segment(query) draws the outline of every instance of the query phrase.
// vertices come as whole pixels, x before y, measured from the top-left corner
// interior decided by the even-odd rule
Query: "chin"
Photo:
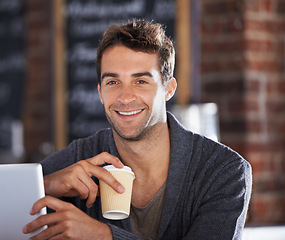
[[[118,136],[124,140],[129,141],[135,142],[136,141],[142,140],[146,134],[143,131],[134,133],[132,133],[126,134],[121,132],[123,131],[118,131],[118,130],[114,128],[115,131]]]

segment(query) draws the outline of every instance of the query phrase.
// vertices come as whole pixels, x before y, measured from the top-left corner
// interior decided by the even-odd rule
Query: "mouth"
[[[132,116],[140,113],[144,110],[140,109],[142,110],[130,111],[127,112],[123,111],[116,111],[119,115],[126,116]]]

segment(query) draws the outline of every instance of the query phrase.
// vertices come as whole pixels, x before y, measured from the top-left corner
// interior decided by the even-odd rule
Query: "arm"
[[[208,179],[200,193],[199,205],[197,211],[197,215],[184,239],[211,239],[241,239],[242,230],[244,226],[251,193],[252,178],[250,165],[244,160],[241,165],[240,161],[234,161],[218,169],[211,174]]]
[[[23,233],[30,233],[46,225],[50,226],[49,227],[37,235],[32,238],[32,240],[60,239],[62,240],[66,239],[70,239],[87,240],[93,239],[112,240],[110,239],[119,240],[143,240],[143,239],[127,231],[110,224],[108,225],[100,222],[90,217],[72,204],[64,202],[58,199],[49,196],[45,196],[47,197],[41,199],[34,204],[30,213],[33,215],[37,213],[44,207],[48,207],[54,210],[56,212],[41,216],[32,222],[23,227]]]
[[[37,213],[44,207],[48,207],[56,211],[50,214],[40,216],[35,220],[28,224],[23,228],[23,233],[29,233],[34,231],[46,225],[50,226],[44,230],[40,233],[32,238],[33,240],[60,239],[62,240],[67,239],[76,239],[80,240],[89,239],[93,239],[112,240],[112,234],[111,230],[107,225],[100,222],[90,217],[72,204],[64,202],[58,199],[49,196],[45,196],[47,197],[41,199],[34,204],[30,213],[32,215]]]
[[[45,185],[46,197],[35,203],[31,211],[32,216],[45,206],[56,211],[55,212],[40,217],[34,221],[26,225],[23,230],[24,233],[32,232],[42,226],[48,225],[50,226],[32,239],[49,239],[56,235],[62,239],[68,238],[73,239],[91,239],[91,236],[96,236],[96,239],[112,239],[112,233],[110,227],[92,218],[73,205],[55,198],[56,197],[71,197],[78,196],[83,199],[88,199],[86,203],[87,207],[91,207],[96,199],[98,187],[92,179],[91,177],[94,176],[105,181],[107,183],[115,190],[118,192],[123,192],[123,186],[106,170],[99,166],[105,163],[110,163],[117,167],[123,167],[123,165],[119,160],[119,159],[107,153],[102,153],[92,158],[80,161],[70,166],[49,175],[45,176],[44,181]]]
[[[80,171],[89,168],[88,165],[95,165],[90,167],[94,168],[92,175],[95,175],[100,178],[96,172],[98,171],[105,170],[96,165],[107,162],[119,167],[120,163],[117,158],[107,153],[97,154],[96,159],[92,158],[82,161],[77,161],[84,156],[87,157],[93,156],[94,152],[87,149],[83,150],[77,146],[79,141],[75,141],[66,148],[53,154],[40,163],[42,164],[45,176],[45,181],[46,195],[57,197],[62,196],[80,196],[83,198],[84,193],[79,193],[83,190],[79,187],[75,187],[74,178],[67,173],[72,173],[76,169],[80,169]],[[49,203],[50,200],[44,200],[48,202],[42,202],[41,206],[46,206],[51,209],[55,210],[56,215],[47,214],[53,218],[44,218],[42,217],[31,224],[28,224],[24,229],[25,233],[32,231],[42,225],[47,225],[49,221],[52,221],[64,213],[68,215],[72,218],[63,220],[62,218],[61,223],[62,221],[73,223],[78,228],[90,226],[93,235],[100,229],[99,233],[103,233],[104,236],[108,237],[110,232],[112,234],[111,228],[115,227],[111,225],[109,226],[89,217],[89,216],[78,209],[75,210],[73,205],[63,202],[57,208]],[[84,226],[75,223],[77,219],[82,219],[81,222],[85,222]],[[97,192],[97,186],[94,187],[93,196],[96,196]],[[121,231],[125,232],[127,234],[131,234],[126,231],[119,229],[114,234]],[[80,186],[81,182],[79,177],[77,181]],[[89,182],[89,174],[88,174],[87,182]],[[43,239],[41,235],[38,239]],[[61,190],[57,189],[60,185]],[[90,200],[91,199],[89,194],[87,194]],[[48,199],[53,197],[46,196]],[[62,179],[66,179],[68,181],[63,181]],[[66,229],[66,233],[70,230]],[[99,157],[104,160],[99,160]],[[76,215],[78,217],[72,217]],[[70,183],[73,184],[71,187]],[[109,172],[107,172],[108,176]],[[61,200],[57,200],[57,202]]]
[[[44,182],[46,195],[49,195],[55,197],[76,197],[78,196],[82,199],[87,199],[86,206],[91,207],[94,202],[95,202],[98,190],[98,187],[92,179],[91,177],[94,176],[105,181],[108,184],[116,191],[120,193],[124,192],[124,187],[106,170],[99,166],[105,163],[110,163],[119,168],[123,167],[122,162],[117,158],[106,152],[98,155],[89,159],[83,160],[76,163],[57,172],[51,174],[44,177]]]

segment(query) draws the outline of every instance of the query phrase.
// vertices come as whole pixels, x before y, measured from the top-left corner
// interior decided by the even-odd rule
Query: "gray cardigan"
[[[212,239],[241,239],[251,193],[252,177],[250,164],[239,155],[228,147],[186,130],[179,123],[172,114],[168,113],[168,123],[170,130],[171,142],[170,163],[165,192],[165,196],[161,221],[157,239],[169,240],[182,239],[201,240]],[[68,147],[53,154],[41,162],[46,175],[66,167],[82,159],[86,159],[105,151],[119,157],[114,141],[111,129],[104,129],[89,137],[73,141]],[[101,211],[100,198],[97,199],[92,208],[86,209],[85,201],[78,198],[64,198],[63,200],[71,202],[92,217],[109,225],[113,233],[113,239],[142,239],[131,232],[129,219],[118,221],[107,220],[102,217]],[[95,177],[94,181],[99,182]]]

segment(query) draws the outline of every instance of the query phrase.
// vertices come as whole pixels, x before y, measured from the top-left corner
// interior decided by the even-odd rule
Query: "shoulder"
[[[212,178],[216,175],[225,173],[228,174],[233,174],[233,172],[241,174],[251,175],[251,168],[249,163],[238,153],[229,147],[221,143],[212,140],[204,136],[197,134],[185,129],[172,114],[168,114],[168,123],[170,128],[171,144],[171,156],[173,164],[184,167],[178,167],[179,169],[184,171],[188,176],[192,176],[204,178]]]
[[[252,170],[249,162],[238,153],[229,147],[221,143],[213,141],[202,136],[196,135],[193,137],[198,139],[199,145],[196,149],[191,160],[196,169],[195,176],[193,180],[197,184],[196,187],[200,188],[195,190],[203,196],[205,201],[218,194],[226,196],[234,196],[235,199],[245,198],[249,198],[252,186]]]
[[[73,164],[78,161],[85,159],[91,158],[99,153],[104,151],[108,151],[110,139],[112,139],[112,134],[110,129],[102,129],[95,133],[95,134],[85,138],[77,139],[73,141],[66,147],[60,150],[55,152],[49,156],[41,162],[45,176],[46,175],[62,169]]]
[[[221,143],[212,140],[194,133],[193,140],[193,161],[194,163],[196,158],[199,162],[199,166],[198,168],[202,174],[202,175],[206,176],[209,180],[224,174],[229,175],[239,174],[241,178],[246,178],[245,174],[246,175],[251,175],[251,167],[248,161],[238,153],[229,147]]]
[[[112,137],[112,133],[111,129],[107,128],[108,129],[102,129],[98,131],[94,134],[88,137],[75,140],[73,144],[75,147],[78,154],[84,159],[92,157],[97,154],[106,151],[108,151],[110,145],[113,139]]]

